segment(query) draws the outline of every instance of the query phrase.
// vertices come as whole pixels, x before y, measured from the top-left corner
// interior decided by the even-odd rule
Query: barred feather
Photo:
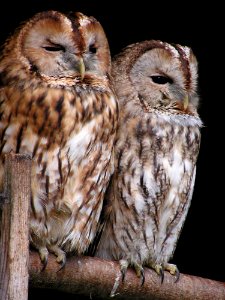
[[[155,269],[159,275],[164,268],[175,274],[176,268],[168,263],[172,257],[191,202],[195,179],[196,165],[200,144],[200,128],[202,124],[197,112],[198,97],[196,92],[197,68],[196,59],[189,48],[178,45],[173,46],[159,41],[147,41],[131,45],[121,52],[115,59],[113,65],[113,73],[116,91],[118,95],[120,111],[119,127],[116,139],[115,150],[115,169],[107,197],[108,205],[104,216],[105,222],[102,234],[95,255],[106,259],[121,260],[121,270],[124,271],[124,260],[129,265],[134,266],[139,276],[143,265]],[[188,107],[184,102],[187,96],[189,100]]]
[[[85,252],[95,235],[102,207],[104,194],[111,174],[113,170],[113,161],[112,152],[117,125],[118,113],[117,101],[111,86],[110,77],[110,56],[106,37],[100,24],[93,18],[87,17],[80,13],[68,17],[58,12],[51,11],[38,14],[29,20],[6,44],[0,60],[1,85],[0,96],[0,183],[2,187],[3,177],[4,154],[11,151],[18,153],[25,153],[32,156],[32,187],[30,221],[30,242],[39,250],[43,263],[47,258],[46,251],[54,252],[59,257],[59,262],[63,262],[62,251],[73,252],[80,254]],[[80,73],[80,63],[84,64],[86,69],[83,79]],[[96,48],[96,53],[90,52],[90,45]]]

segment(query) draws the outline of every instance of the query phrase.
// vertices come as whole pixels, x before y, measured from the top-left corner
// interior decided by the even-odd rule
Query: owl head
[[[0,67],[0,72],[4,71],[4,77],[10,77],[17,76],[17,70],[22,70],[26,73],[34,74],[46,78],[51,78],[55,81],[70,78],[87,83],[93,77],[102,77],[107,76],[110,71],[110,55],[108,43],[103,29],[99,22],[93,17],[88,17],[81,13],[72,13],[65,15],[56,11],[45,11],[35,15],[21,26],[16,32],[6,43],[1,56]]]
[[[129,100],[132,94],[133,101],[133,111],[148,110],[154,109],[155,110],[168,111],[171,113],[191,113],[195,111],[198,105],[197,84],[197,61],[191,49],[188,46],[174,45],[161,41],[151,40],[130,45],[123,50],[120,54],[115,57],[113,64],[113,75],[115,83],[115,87],[121,105],[129,105]],[[129,92],[130,96],[126,97]]]

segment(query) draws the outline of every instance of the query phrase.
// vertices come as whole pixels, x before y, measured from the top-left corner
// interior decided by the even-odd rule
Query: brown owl
[[[113,64],[113,76],[120,109],[119,126],[115,148],[115,172],[112,178],[107,197],[108,203],[105,216],[105,223],[97,250],[95,255],[107,259],[119,260],[124,278],[128,266],[133,266],[144,283],[144,276],[143,265],[152,268],[160,275],[163,281],[164,270],[167,270],[178,279],[179,273],[176,265],[167,263],[172,257],[190,205],[195,180],[196,166],[200,143],[200,128],[202,124],[197,112],[197,108],[199,100],[197,93],[197,61],[190,48],[179,45],[172,45],[159,41],[151,40],[130,45],[115,57]]]
[[[81,13],[72,13],[67,15],[54,11],[46,11],[37,14],[19,28],[5,43],[0,59],[0,182],[2,190],[3,176],[4,154],[10,152],[29,154],[32,158],[32,189],[30,215],[30,242],[39,252],[42,262],[46,265],[49,252],[55,253],[58,262],[64,265],[66,260],[66,253],[71,252],[78,254],[84,253],[94,237],[102,207],[104,194],[111,174],[113,170],[112,152],[117,124],[118,114],[117,100],[111,87],[110,74],[111,66],[109,46],[104,31],[100,24],[95,18],[86,16]]]

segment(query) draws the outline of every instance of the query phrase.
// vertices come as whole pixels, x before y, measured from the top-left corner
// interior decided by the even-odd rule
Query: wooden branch
[[[28,215],[30,199],[30,194],[31,160],[27,155],[7,154],[5,158],[5,180],[4,191],[1,203],[2,215],[1,225],[0,229],[1,233],[0,238],[0,300],[26,300],[28,296],[28,260],[29,256],[28,223]]]
[[[30,267],[29,271],[30,277],[30,287],[55,289],[74,294],[86,295],[93,299],[97,297],[107,299],[115,285],[120,284],[114,294],[116,299],[146,299],[187,300],[220,300],[225,299],[225,283],[188,275],[181,274],[178,282],[174,284],[174,277],[166,272],[162,285],[159,277],[154,271],[145,269],[145,284],[141,286],[140,281],[136,276],[133,270],[129,269],[126,276],[124,284],[121,281],[121,277],[118,262],[105,261],[97,258],[85,257],[72,257],[68,258],[65,268],[59,271],[59,265],[57,264],[54,256],[50,255],[47,267],[45,271],[41,271],[42,267],[38,254],[35,252],[30,252]]]
[[[57,272],[59,267],[54,256],[50,255],[48,265],[45,271],[41,271],[42,267],[38,254],[31,251],[30,256],[29,272],[30,278],[30,287],[43,288],[50,288],[76,294],[85,295],[91,298],[102,298],[106,299],[112,293],[116,299],[159,299],[174,300],[178,299],[189,300],[220,300],[225,299],[225,283],[215,281],[188,275],[181,274],[180,279],[177,283],[174,283],[174,277],[166,272],[163,284],[155,272],[148,269],[145,270],[145,284],[141,286],[140,281],[136,276],[133,270],[129,269],[125,278],[125,282],[121,282],[121,275],[118,262],[104,261],[97,258],[85,257],[74,257],[68,258],[65,268]],[[2,198],[2,215],[0,243],[0,300],[26,300],[28,296],[28,257],[29,253],[28,246],[28,215],[30,199],[30,191],[31,159],[24,155],[9,154],[6,156],[5,187],[5,193]]]

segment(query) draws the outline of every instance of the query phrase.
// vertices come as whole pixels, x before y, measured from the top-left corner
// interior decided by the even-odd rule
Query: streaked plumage
[[[198,101],[197,88],[197,61],[190,48],[152,40],[134,44],[127,47],[114,59],[112,72],[115,84],[115,89],[118,96],[120,112],[119,127],[115,147],[115,172],[112,178],[107,196],[108,205],[104,216],[105,222],[99,244],[95,255],[107,259],[119,260],[123,274],[129,265],[134,267],[138,275],[144,279],[143,266],[151,267],[163,277],[164,268],[177,277],[179,273],[176,266],[168,263],[172,257],[191,202],[195,179],[196,165],[200,143],[200,128],[202,124],[197,112]]]
[[[30,240],[33,246],[38,249],[42,261],[46,264],[49,251],[55,253],[58,262],[65,264],[65,252],[84,253],[95,235],[97,225],[102,207],[103,197],[113,168],[112,161],[112,151],[117,123],[118,113],[117,102],[111,86],[110,75],[111,68],[110,53],[106,36],[99,22],[92,17],[88,17],[80,13],[72,13],[67,16],[59,12],[53,11],[47,11],[38,14],[22,25],[4,45],[0,60],[0,77],[1,81],[0,98],[0,183],[2,187],[3,177],[4,154],[10,151],[29,154],[33,157],[32,170],[32,190],[30,216]]]

